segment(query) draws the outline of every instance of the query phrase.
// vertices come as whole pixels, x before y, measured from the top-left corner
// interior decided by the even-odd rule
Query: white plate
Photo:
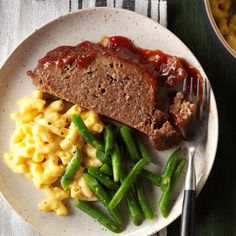
[[[22,42],[10,56],[0,71],[0,122],[1,128],[0,145],[1,155],[5,152],[9,150],[9,139],[14,127],[14,123],[9,118],[10,113],[17,109],[16,104],[19,99],[26,95],[30,94],[34,87],[30,79],[26,75],[27,70],[34,68],[38,59],[45,55],[46,52],[60,45],[75,45],[84,40],[89,40],[97,42],[102,35],[122,35],[134,40],[135,44],[143,48],[156,49],[160,49],[169,54],[182,57],[199,70],[204,78],[207,77],[198,61],[186,46],[173,34],[165,28],[150,19],[136,13],[126,10],[110,8],[91,8],[61,17],[53,21],[37,30]],[[53,213],[45,213],[38,211],[37,205],[42,199],[43,195],[39,190],[35,188],[31,182],[22,175],[15,174],[7,167],[1,157],[0,170],[0,189],[3,195],[14,209],[27,221],[31,223],[40,231],[44,234],[57,236],[66,235],[74,236],[81,235],[91,236],[98,235],[114,235],[111,232],[106,230],[94,220],[78,210],[70,203],[70,215],[66,217],[58,217]],[[213,93],[211,91],[211,104],[209,126],[207,137],[205,141],[197,150],[195,161],[198,193],[201,190],[205,183],[211,170],[214,160],[217,146],[218,136],[218,118],[217,109]],[[146,220],[140,227],[134,227],[130,221],[125,231],[119,235],[149,235],[160,230],[169,224],[180,215],[183,192],[183,178],[182,178],[174,194],[173,208],[167,219],[161,217],[157,210],[155,220],[151,221]],[[159,188],[150,189],[152,206],[156,208],[160,195]],[[163,166],[172,150],[157,153],[157,158],[162,166]]]

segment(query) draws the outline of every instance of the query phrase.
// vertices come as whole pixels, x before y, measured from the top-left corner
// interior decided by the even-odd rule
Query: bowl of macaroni
[[[209,20],[212,29],[214,33],[217,37],[218,41],[223,47],[226,52],[235,59],[236,59],[236,1],[234,0],[204,0],[204,5],[207,17]]]

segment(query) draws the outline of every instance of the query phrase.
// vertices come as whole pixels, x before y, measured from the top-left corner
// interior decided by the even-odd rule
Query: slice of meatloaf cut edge
[[[175,125],[178,129],[184,126],[189,120],[192,116],[196,109],[196,105],[185,99],[184,93],[180,91],[178,92],[177,92],[169,109],[170,116],[171,116],[173,121]]]
[[[85,68],[80,68],[76,62],[68,63],[62,67],[54,64],[47,67],[43,67],[39,64],[33,72],[29,73],[35,85],[43,91],[75,104],[77,104],[84,108],[93,110],[98,113],[130,126],[144,133],[149,136],[152,142],[158,150],[165,150],[180,142],[181,138],[180,134],[176,131],[167,119],[166,115],[161,111],[156,108],[156,100],[157,86],[150,83],[151,79],[151,75],[141,66],[118,57],[110,55],[106,56],[98,54],[94,60]]]

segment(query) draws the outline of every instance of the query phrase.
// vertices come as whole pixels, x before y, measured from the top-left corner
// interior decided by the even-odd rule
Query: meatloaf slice
[[[135,128],[149,136],[152,142],[158,150],[164,150],[180,142],[182,136],[173,127],[164,113],[156,108],[156,101],[158,86],[157,73],[146,69],[148,65],[143,65],[135,60],[130,60],[110,51],[101,51],[97,44],[90,44],[83,48],[79,55],[73,52],[76,50],[81,50],[81,48],[58,48],[48,53],[45,57],[40,60],[35,70],[28,73],[32,79],[34,84],[43,91],[75,104],[77,104],[87,109],[91,109],[100,114]],[[85,52],[94,46],[92,53]],[[83,65],[85,59],[86,65]]]

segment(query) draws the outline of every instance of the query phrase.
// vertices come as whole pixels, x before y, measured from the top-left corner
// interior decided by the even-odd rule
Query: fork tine
[[[193,79],[191,76],[190,81],[190,88],[189,95],[189,99],[192,103],[194,100],[194,93],[193,89],[194,91],[193,86]]]
[[[186,97],[187,87],[187,78],[185,78],[183,82],[183,92]]]
[[[207,83],[207,79],[205,79],[204,82],[204,87],[203,96],[204,94],[203,99],[203,112],[206,112],[209,106],[210,91],[210,87],[208,81]]]
[[[200,103],[200,80],[198,77],[197,82],[196,95],[196,103]]]
[[[200,91],[200,80],[198,77],[197,81],[196,96],[196,103],[195,101],[196,105],[196,118],[199,119],[201,114],[201,106]]]

